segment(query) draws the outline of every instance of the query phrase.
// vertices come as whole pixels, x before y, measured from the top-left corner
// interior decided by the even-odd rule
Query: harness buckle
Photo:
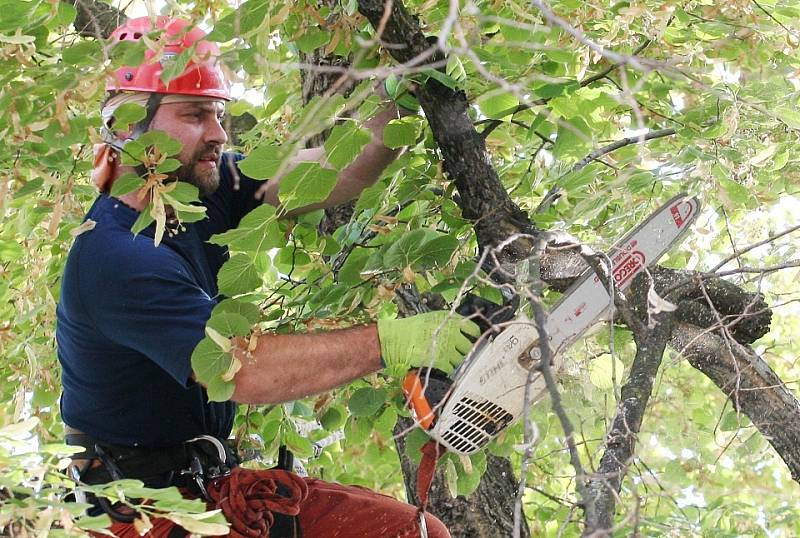
[[[88,503],[86,492],[80,489],[81,483],[81,471],[75,463],[71,463],[68,468],[70,476],[75,483],[75,489],[73,490],[73,494],[76,502],[85,504]]]
[[[214,436],[202,435],[185,441],[191,457],[188,468],[180,471],[180,476],[190,476],[204,499],[208,502],[213,502],[205,485],[211,481],[229,475],[231,471],[228,460],[228,453],[224,444]],[[209,443],[214,448],[214,453],[191,446],[202,441]],[[201,459],[200,455],[206,456]]]
[[[190,476],[198,488],[202,496],[208,503],[213,501],[207,491],[204,478],[205,475],[202,464],[196,455],[191,457],[189,468],[180,471],[180,476]]]

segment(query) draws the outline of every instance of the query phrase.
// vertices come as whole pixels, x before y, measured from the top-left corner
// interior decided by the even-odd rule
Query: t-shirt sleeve
[[[191,355],[198,342],[204,337],[205,325],[216,303],[191,277],[175,253],[144,256],[138,258],[98,264],[93,276],[89,267],[87,278],[106,284],[93,290],[88,285],[84,290],[84,305],[99,331],[111,341],[141,353],[158,365],[183,386],[191,385]]]

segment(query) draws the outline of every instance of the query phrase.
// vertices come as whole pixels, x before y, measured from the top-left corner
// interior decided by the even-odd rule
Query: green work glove
[[[432,366],[449,374],[461,363],[474,344],[466,336],[479,337],[481,331],[475,323],[459,315],[446,311],[434,311],[406,318],[379,320],[377,324],[382,356],[389,374],[396,377],[402,377],[410,369],[416,367]]]

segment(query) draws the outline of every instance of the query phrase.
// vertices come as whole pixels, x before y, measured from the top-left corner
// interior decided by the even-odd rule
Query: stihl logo
[[[678,228],[682,228],[686,222],[690,219],[695,209],[691,203],[681,201],[672,206],[670,209],[674,222]]]
[[[614,269],[613,276],[617,286],[622,286],[646,266],[646,257],[641,251],[634,251]]]

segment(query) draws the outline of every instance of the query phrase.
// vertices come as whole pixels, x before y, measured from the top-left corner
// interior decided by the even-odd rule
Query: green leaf
[[[21,245],[19,243],[11,241],[0,240],[0,261],[6,262],[10,262],[18,260],[24,256],[25,252]]]
[[[398,414],[395,408],[391,406],[385,408],[378,418],[375,420],[374,425],[375,430],[383,436],[388,438],[392,436],[392,431],[398,419]]]
[[[719,426],[721,431],[734,431],[749,425],[749,420],[745,415],[734,410],[729,410],[722,418]]]
[[[599,389],[606,390],[613,388],[615,379],[617,386],[621,383],[625,367],[623,363],[617,358],[609,354],[605,354],[600,357],[592,361],[589,365],[589,378],[592,384]]]
[[[161,81],[165,84],[168,90],[172,80],[181,75],[184,71],[188,62],[191,58],[194,52],[194,48],[192,47],[176,55],[173,53],[164,52],[159,60],[163,68],[160,77]]]
[[[514,111],[520,104],[516,96],[510,93],[495,93],[495,94],[479,98],[477,102],[480,109],[484,116],[490,119],[495,119],[509,121]]]
[[[218,283],[220,293],[230,296],[246,293],[254,290],[262,284],[262,280],[256,268],[254,261],[248,256],[244,254],[236,254],[223,264],[218,274]]]
[[[441,234],[429,229],[417,229],[405,233],[398,239],[391,244],[384,254],[384,265],[388,267],[402,268],[408,266],[419,268],[446,264],[459,245],[458,239],[453,236]]]
[[[347,285],[355,285],[361,282],[360,273],[364,268],[371,253],[370,249],[356,247],[348,256],[338,273],[338,281]]]
[[[421,129],[421,125],[420,118],[413,116],[408,116],[403,118],[392,120],[384,127],[383,136],[384,143],[387,147],[395,149],[415,144],[420,133]]]
[[[234,381],[223,381],[222,376],[229,371],[233,360],[231,353],[225,352],[209,337],[204,337],[194,349],[191,359],[192,370],[197,381],[206,386],[207,393],[210,401],[228,401],[232,395],[235,387]]]
[[[170,196],[180,201],[188,203],[193,202],[198,200],[199,192],[198,188],[195,186],[186,182],[181,181],[175,183],[172,191],[170,191]],[[175,159],[166,159],[165,162],[170,161]]]
[[[567,120],[561,120],[559,123],[556,141],[553,148],[554,157],[559,160],[576,161],[586,157],[591,150],[593,141],[591,131],[585,121],[578,117]]]
[[[342,124],[335,126],[324,145],[327,156],[328,163],[339,171],[351,163],[358,156],[365,145],[370,142],[372,135],[368,130],[358,127],[353,121],[347,121]]]
[[[44,182],[42,178],[36,178],[31,180],[26,183],[14,193],[14,199],[17,200],[34,193],[38,191],[42,187]]]
[[[261,144],[254,149],[243,159],[236,163],[241,172],[253,179],[262,180],[271,178],[277,173],[286,157],[286,149],[266,144]]]
[[[176,170],[181,166],[181,162],[177,159],[171,158],[167,158],[160,164],[156,167],[156,171],[160,173],[167,173],[172,172]],[[194,199],[197,199],[196,195]]]
[[[441,266],[446,264],[450,259],[454,252],[459,247],[459,241],[455,236],[449,235],[443,235],[426,242],[421,248],[419,254],[420,258],[417,263],[427,266]]]
[[[457,89],[459,85],[457,80],[450,76],[435,69],[425,69],[421,72],[425,75],[437,81],[451,89]]]
[[[458,495],[458,472],[452,457],[450,457],[444,460],[445,478],[446,484],[451,497],[455,499]]]
[[[355,391],[348,402],[348,407],[352,415],[356,417],[374,416],[377,412],[385,403],[387,399],[387,390],[382,388],[378,389],[370,387],[364,387]]]
[[[347,413],[343,407],[335,405],[327,409],[326,411],[320,419],[320,423],[327,431],[335,431],[341,429],[345,422],[347,417]]]
[[[405,450],[405,454],[414,464],[419,464],[421,457],[421,450],[423,445],[432,439],[420,428],[413,428],[406,437]]]
[[[165,131],[153,130],[145,133],[138,138],[127,143],[125,147],[125,152],[122,153],[122,163],[133,165],[143,162],[148,148],[156,146],[163,155],[175,155],[179,154],[182,148],[182,144],[177,140],[168,135]]]
[[[536,96],[540,98],[551,99],[558,96],[573,92],[580,87],[578,81],[567,81],[569,82],[557,83],[546,83],[536,87],[534,91]]]
[[[775,113],[778,118],[789,127],[795,129],[800,129],[800,111],[794,108],[784,107],[779,107],[775,109]]]
[[[274,95],[271,98],[266,104],[264,108],[264,115],[268,117],[275,113],[281,106],[283,106],[289,96],[288,92],[279,92]]]
[[[306,162],[300,164],[285,176],[281,181],[279,189],[279,198],[281,202],[283,211],[287,212],[323,201],[330,195],[337,181],[337,172],[333,170],[322,168],[318,162]]]
[[[106,514],[102,514],[98,516],[85,516],[80,518],[75,521],[77,527],[89,531],[103,531],[112,525],[112,519]]]
[[[62,59],[67,63],[75,66],[96,65],[101,61],[101,45],[99,41],[90,41],[81,41],[63,50],[62,55]]]
[[[419,259],[420,255],[420,248],[430,237],[430,231],[425,229],[417,229],[405,233],[388,248],[384,255],[384,265],[388,267],[404,268],[411,265]]]
[[[146,117],[146,111],[144,107],[137,103],[124,103],[115,110],[113,115],[115,119],[114,128],[123,127],[136,123]]]
[[[147,204],[149,205],[141,212],[132,226],[131,230],[134,235],[138,235],[142,231],[149,226],[154,222],[154,218],[150,215],[151,204]]]
[[[446,74],[454,80],[459,82],[463,81],[467,78],[467,74],[461,61],[458,56],[454,54],[448,57],[446,67]]]
[[[331,40],[331,32],[315,29],[308,29],[300,34],[296,41],[299,50],[307,54],[311,54],[314,50],[324,46]]]
[[[213,235],[209,240],[210,244],[227,245],[231,250],[244,252],[261,253],[271,248],[278,248],[284,246],[286,242],[284,233],[277,219],[276,209],[268,204],[262,204],[246,215],[240,222],[238,227],[223,233]]]
[[[217,304],[212,311],[212,318],[216,315],[223,313],[232,313],[237,314],[245,318],[246,321],[250,326],[258,322],[261,316],[261,312],[258,306],[254,304],[236,299],[228,298]]]
[[[54,26],[66,26],[72,23],[75,19],[77,15],[77,11],[75,7],[65,2],[59,2],[58,6],[58,10],[56,15],[51,22]]]
[[[245,336],[249,334],[251,330],[251,323],[243,316],[237,313],[224,311],[217,314],[212,314],[211,318],[207,321],[207,326],[215,330],[222,335],[226,337],[241,336]]]
[[[160,516],[170,520],[182,527],[192,534],[217,536],[220,535],[226,535],[230,533],[229,525],[224,520],[213,522],[204,521],[194,514],[182,514],[174,512],[169,512]]]
[[[310,440],[302,436],[294,430],[288,429],[283,436],[282,440],[289,450],[295,454],[295,456],[302,458],[309,458],[313,456],[314,452],[313,446]]]
[[[468,456],[462,456],[459,458],[456,466],[458,471],[457,488],[458,495],[467,496],[471,495],[478,487],[487,465],[486,453],[482,451]],[[468,470],[464,468],[463,459],[467,459],[472,468]]]
[[[144,186],[144,179],[135,173],[125,173],[114,181],[111,190],[111,195],[115,197],[119,197],[135,191]]]

